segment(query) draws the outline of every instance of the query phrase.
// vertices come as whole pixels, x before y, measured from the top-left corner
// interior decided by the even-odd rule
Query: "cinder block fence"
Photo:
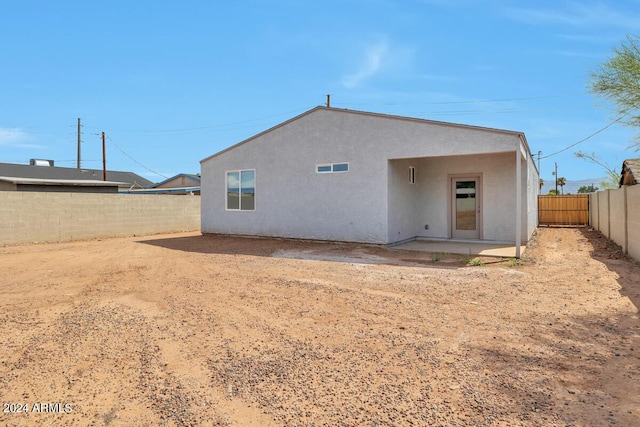
[[[0,191],[0,245],[35,242],[53,242],[152,234],[168,232],[193,231],[200,229],[200,196],[113,194],[62,193],[56,192],[26,192]]]
[[[633,185],[620,188],[596,192],[590,195],[590,225],[622,247],[624,251],[636,260],[640,260],[640,185]]]

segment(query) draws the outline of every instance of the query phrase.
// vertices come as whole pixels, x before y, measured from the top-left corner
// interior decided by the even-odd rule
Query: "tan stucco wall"
[[[598,200],[598,193],[593,193],[589,195],[590,199],[589,198],[590,224],[594,229],[599,229],[599,223]]]
[[[20,243],[65,241],[171,232],[200,230],[200,196],[175,196],[153,195],[65,193],[30,192],[0,192],[0,245]]]
[[[610,209],[609,216],[609,238],[622,246],[622,250],[627,251],[626,243],[626,228],[625,219],[626,215],[625,208],[625,187],[614,190],[608,190],[609,196],[609,205]]]
[[[609,224],[610,218],[609,195],[609,190],[598,193],[599,213],[599,231],[604,235],[610,239],[610,233]]]
[[[600,191],[591,196],[591,226],[598,230],[604,235],[608,237],[619,245],[633,258],[640,261],[640,185],[634,185],[612,190]]]
[[[635,259],[640,261],[640,185],[636,185],[627,187],[627,226],[628,248],[628,254]]]
[[[159,185],[155,188],[178,188],[183,187],[200,186],[200,181],[198,181],[189,177],[181,176],[166,182],[161,185]]]

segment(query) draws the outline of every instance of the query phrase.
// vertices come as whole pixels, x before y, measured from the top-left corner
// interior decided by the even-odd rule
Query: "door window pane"
[[[456,181],[456,230],[476,230],[476,181]]]

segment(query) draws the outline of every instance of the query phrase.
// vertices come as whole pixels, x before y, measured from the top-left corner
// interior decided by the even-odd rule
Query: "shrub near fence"
[[[200,196],[75,193],[0,191],[0,245],[34,242],[51,242],[150,234],[200,230]]]

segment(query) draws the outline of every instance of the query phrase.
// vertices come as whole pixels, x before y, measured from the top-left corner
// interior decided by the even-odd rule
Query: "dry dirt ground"
[[[540,229],[521,263],[485,259],[484,266],[466,266],[467,260],[441,254],[391,251],[377,247],[181,234],[68,243],[0,247],[0,425],[7,426],[517,426],[640,426],[640,265],[629,260],[597,233],[587,229]]]

